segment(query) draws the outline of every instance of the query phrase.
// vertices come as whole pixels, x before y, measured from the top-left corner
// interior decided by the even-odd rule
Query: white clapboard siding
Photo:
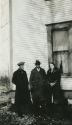
[[[51,3],[49,0],[48,2],[44,0],[12,0],[12,17],[13,39],[13,72],[17,67],[16,63],[17,64],[20,61],[25,61],[25,71],[26,69],[29,77],[30,73],[30,72],[33,67],[34,67],[34,63],[36,59],[39,59],[41,61],[42,65],[42,66],[46,71],[48,68],[48,48],[47,37],[47,33],[46,29],[45,24],[48,24],[57,22],[68,21],[72,19],[72,1],[70,0],[51,0]]]
[[[45,8],[46,20],[45,19],[46,22],[44,23],[48,24],[52,22],[52,23],[61,22],[72,20],[72,0],[52,0],[44,2],[46,3],[46,10]]]
[[[17,67],[16,65],[19,61],[23,61],[27,62],[25,64],[25,71],[26,69],[29,77],[30,72],[34,66],[35,60],[38,59],[40,60],[43,68],[45,68],[46,71],[48,67],[47,68],[48,62],[48,57],[47,40],[47,36],[46,29],[45,25],[43,21],[44,3],[44,1],[40,1],[26,0],[13,0],[13,4],[12,2],[13,8],[13,16],[12,14],[13,22],[13,67],[14,71]]]

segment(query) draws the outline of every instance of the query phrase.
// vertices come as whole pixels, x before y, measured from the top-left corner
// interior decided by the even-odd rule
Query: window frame
[[[57,51],[53,51],[53,35],[54,31],[69,31],[70,27],[70,25],[60,28],[56,28],[53,26],[52,25],[51,34],[51,38],[52,50],[52,59],[54,62],[54,53],[61,52],[68,52],[68,60],[69,60],[69,56],[70,52],[69,53],[69,48],[68,46],[68,50]],[[63,72],[62,76],[64,77],[68,77],[68,76],[72,77],[72,73],[70,73],[69,68],[69,63],[70,61],[68,61],[68,73],[64,74]]]

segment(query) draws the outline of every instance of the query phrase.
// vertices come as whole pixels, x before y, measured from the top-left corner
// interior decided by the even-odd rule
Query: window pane
[[[54,31],[53,34],[53,51],[61,51],[68,50],[68,42],[69,44],[68,32],[66,31]]]

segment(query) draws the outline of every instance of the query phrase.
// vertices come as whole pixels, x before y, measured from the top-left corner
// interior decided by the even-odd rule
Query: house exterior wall
[[[23,0],[12,0],[12,18],[13,40],[13,71],[18,68],[16,64],[20,61],[25,61],[25,69],[27,70],[28,76],[29,77],[31,69],[34,67],[34,63],[36,59],[39,59],[41,61],[43,69],[44,67],[47,72],[48,66],[48,57],[49,57],[51,53],[48,53],[48,49],[51,49],[47,46],[50,46],[50,44],[47,38],[47,30],[45,24],[55,23],[58,22],[67,21],[72,19],[72,1],[70,0],[52,0],[47,2],[43,0],[36,1],[34,0],[29,1]]]
[[[45,24],[49,24],[54,23],[67,21],[72,20],[72,0],[49,0],[45,2],[46,6],[45,11],[46,18],[45,19]]]
[[[9,66],[12,71],[12,69],[10,63],[10,40],[12,43],[13,47],[11,53],[13,50],[13,60],[11,60],[13,63],[13,71],[17,69],[17,63],[20,61],[24,61],[26,62],[25,66],[25,70],[27,70],[27,74],[29,79],[30,72],[34,66],[35,60],[38,59],[40,60],[42,64],[41,64],[43,68],[47,71],[48,67],[48,59],[52,61],[51,57],[52,53],[51,50],[51,46],[50,31],[49,33],[49,37],[47,34],[47,30],[45,24],[48,24],[61,22],[68,21],[72,20],[72,0],[52,0],[45,2],[47,1],[41,0],[0,0],[0,46],[1,44],[0,53],[0,76],[1,74],[3,75],[8,74]],[[66,90],[68,89],[68,90],[72,89],[72,78],[66,78],[68,79],[62,78],[62,88]],[[11,5],[12,9],[12,23],[9,22],[9,7],[10,1],[13,3]],[[69,40],[72,41],[72,27],[69,31]],[[67,92],[66,91],[65,96],[68,97],[72,98],[72,92]],[[10,37],[9,28],[10,24],[12,29],[12,37]],[[71,61],[72,59],[72,55],[70,55],[71,57]],[[50,30],[50,27],[47,29]],[[71,48],[71,43],[70,46]],[[72,63],[71,66],[72,68]]]
[[[39,59],[41,61],[41,65],[46,71],[48,68],[48,52],[47,37],[46,28],[43,20],[44,16],[44,10],[45,4],[43,0],[37,1],[31,0],[12,0],[12,6],[13,12],[12,10],[13,28],[13,72],[17,67],[17,63],[20,61],[25,61],[25,70],[27,71],[28,77],[29,78],[30,73],[33,68],[34,68],[36,59]]]
[[[72,20],[72,0],[53,0],[49,1],[39,0],[30,0],[32,1],[26,0],[12,0],[12,27],[13,33],[12,31],[13,39],[13,71],[17,69],[17,63],[20,61],[25,61],[25,70],[27,71],[28,79],[31,71],[34,66],[34,63],[36,59],[38,59],[40,60],[42,64],[41,64],[43,68],[47,71],[48,67],[48,59],[51,60],[52,60],[51,55],[52,55],[51,48],[51,37],[50,39],[51,32],[49,32],[49,36],[47,35],[47,31],[50,30],[50,26],[47,30],[45,24],[48,24],[61,22],[68,21]],[[63,79],[62,78],[62,89],[67,89],[65,90],[72,88],[72,85],[65,82],[63,82],[63,81],[67,79]],[[68,79],[70,81],[66,81],[71,83],[71,79]],[[67,93],[66,97],[68,97],[69,94]],[[70,36],[69,35],[71,41],[71,34]],[[71,93],[70,94],[72,97]],[[71,30],[70,31],[71,33]]]
[[[36,58],[40,59],[42,63],[42,65],[47,71],[48,66],[47,62],[48,58],[49,57],[51,53],[48,54],[48,46],[50,45],[47,40],[47,31],[45,25],[45,24],[49,24],[53,22],[59,22],[72,20],[72,1],[70,0],[51,0],[47,2],[43,0],[36,1],[34,0],[28,1],[18,0],[11,0],[12,2],[12,7],[13,11],[12,14],[12,18],[13,28],[12,26],[13,32],[13,48],[16,48],[21,45],[17,45],[19,40],[20,42],[25,41],[26,43],[24,46],[29,46],[31,53],[32,54],[28,53],[27,55],[28,55],[30,54],[30,55],[27,59],[27,56],[25,58],[26,62],[30,62],[30,61],[33,57],[33,63],[32,60],[29,66],[28,63],[26,67],[30,67],[29,68],[27,68],[31,70],[34,65],[34,62]],[[9,68],[10,63],[9,60],[9,44],[10,40],[9,31],[9,0],[0,0],[0,14],[1,18],[0,23],[0,42],[2,46],[0,50],[0,55],[1,65],[0,72],[7,72],[7,71]],[[20,56],[21,57],[17,57],[21,52],[18,55],[17,52],[19,50],[14,49],[14,55],[16,56],[16,60],[14,56],[13,64],[14,70],[16,67],[16,63],[20,60],[24,60],[24,58],[21,58],[22,53]],[[17,39],[18,33],[18,31],[19,29],[22,37],[22,40],[18,37]],[[36,45],[34,44],[37,43],[38,47],[37,45],[36,49],[31,47]],[[4,49],[6,52],[5,54],[3,51]],[[42,49],[41,53],[39,50]],[[44,55],[40,54],[43,52]],[[22,33],[25,31],[26,31],[24,34]],[[71,39],[71,34],[70,36],[70,41]],[[28,43],[26,41],[31,41]],[[22,47],[24,45],[21,43]],[[32,45],[30,48],[31,43]],[[37,55],[38,50],[39,52]],[[21,48],[20,46],[21,50],[23,47]],[[22,59],[18,59],[19,58],[20,58]],[[42,43],[42,47],[41,45]],[[70,31],[71,33],[71,30]],[[29,44],[30,43],[30,46]],[[38,48],[40,49],[37,49]],[[22,52],[23,54],[23,51]]]

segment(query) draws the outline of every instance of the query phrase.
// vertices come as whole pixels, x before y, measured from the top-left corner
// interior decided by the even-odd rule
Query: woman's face
[[[54,64],[51,63],[50,65],[50,69],[54,69]]]

